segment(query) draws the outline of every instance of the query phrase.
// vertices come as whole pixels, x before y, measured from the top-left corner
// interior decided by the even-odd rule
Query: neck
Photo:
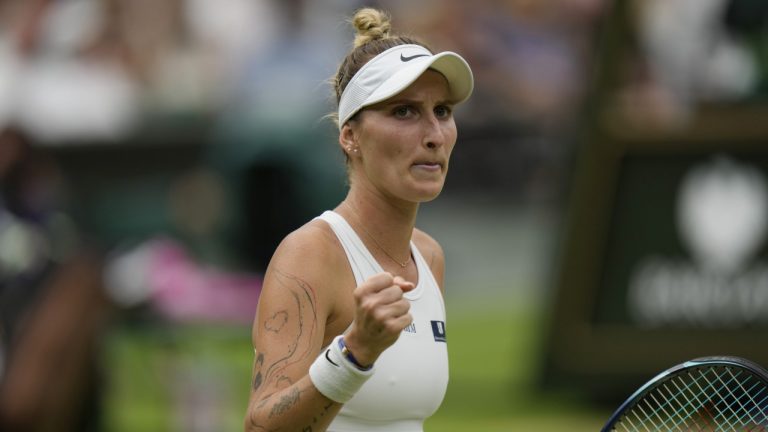
[[[372,242],[376,243],[378,247],[383,248],[385,254],[389,254],[398,261],[405,262],[410,256],[410,243],[417,215],[418,203],[404,202],[393,202],[378,195],[367,193],[358,193],[353,187],[345,199],[335,210],[348,220],[352,220],[354,225],[359,226],[364,232],[359,234],[373,236]]]

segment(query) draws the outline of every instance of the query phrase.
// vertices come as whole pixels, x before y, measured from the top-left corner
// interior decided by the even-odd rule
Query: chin
[[[442,185],[438,188],[432,188],[420,190],[415,194],[416,196],[414,201],[419,202],[429,202],[435,199],[439,196],[442,191]]]
[[[421,203],[427,203],[432,201],[436,199],[439,195],[440,194],[438,194],[427,198],[425,198],[419,201]]]

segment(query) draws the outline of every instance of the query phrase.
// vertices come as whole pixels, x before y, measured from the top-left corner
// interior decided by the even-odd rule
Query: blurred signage
[[[636,386],[670,364],[706,355],[738,355],[768,366],[768,347],[764,342],[768,336],[768,139],[754,138],[706,143],[695,137],[649,141],[625,141],[615,137],[608,141],[615,151],[601,152],[595,145],[577,174],[559,267],[544,367],[544,381],[551,384],[576,386],[600,399],[622,399]]]
[[[689,253],[688,259],[663,254],[651,255],[639,261],[629,276],[627,303],[628,312],[633,321],[641,325],[654,327],[668,325],[697,326],[725,326],[768,325],[768,265],[765,259],[756,255],[765,243],[765,236],[768,225],[768,187],[764,176],[758,168],[748,163],[740,163],[724,157],[719,157],[713,161],[694,166],[686,173],[677,191],[676,204],[676,226]]]
[[[618,181],[619,196],[614,207],[614,226],[610,227],[602,281],[600,286],[595,319],[596,324],[623,323],[648,328],[737,328],[745,326],[768,326],[768,260],[764,254],[768,227],[768,162],[755,157],[740,160],[722,152],[710,155],[693,157],[628,157]]]

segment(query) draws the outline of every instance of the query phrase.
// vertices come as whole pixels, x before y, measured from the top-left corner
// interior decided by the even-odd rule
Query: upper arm
[[[319,229],[305,226],[287,237],[277,249],[266,272],[252,333],[255,355],[252,388],[252,394],[269,394],[293,384],[307,374],[309,367],[316,357],[324,342],[326,321],[333,307],[335,282],[334,277],[334,253],[328,251],[334,246]]]
[[[421,230],[415,229],[413,235],[413,240],[429,266],[438,285],[443,293],[444,291],[445,258],[443,250],[439,243],[433,238]]]

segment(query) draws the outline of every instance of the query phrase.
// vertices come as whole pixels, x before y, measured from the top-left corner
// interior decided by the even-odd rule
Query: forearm
[[[283,432],[297,431],[306,432],[321,432],[326,430],[328,426],[338,413],[342,405],[327,398],[316,389],[309,377],[305,376],[295,383],[287,387],[270,394],[261,397],[253,396],[249,405],[244,429],[248,432],[278,431]]]

